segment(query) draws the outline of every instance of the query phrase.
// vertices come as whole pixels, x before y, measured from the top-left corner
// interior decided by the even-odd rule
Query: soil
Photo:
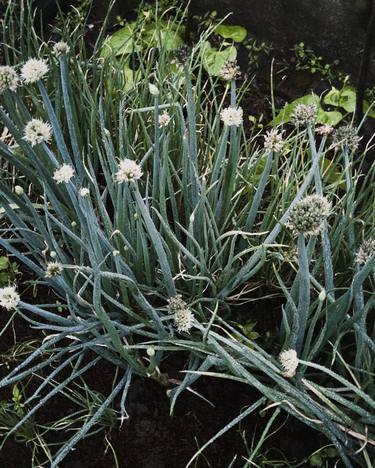
[[[135,378],[131,385],[126,406],[129,417],[121,427],[118,422],[114,428],[106,429],[80,442],[76,449],[61,463],[60,468],[117,468],[113,453],[115,451],[119,468],[184,468],[190,459],[199,448],[235,417],[246,407],[256,401],[261,396],[249,387],[237,383],[205,378],[199,380],[193,388],[211,402],[213,407],[194,394],[185,391],[178,402],[173,416],[169,416],[169,400],[166,394],[166,388],[153,381],[139,378]],[[271,436],[262,447],[261,453],[266,453],[268,460],[288,460],[283,463],[270,466],[291,466],[298,462],[303,466],[309,466],[308,457],[316,450],[327,442],[321,434],[309,429],[294,419],[287,419],[283,413],[274,424],[273,429],[283,426],[281,431]],[[247,454],[243,436],[249,446],[253,437],[257,443],[268,419],[255,412],[240,425],[232,429],[206,449],[193,466],[200,468],[210,467],[227,468],[236,456],[233,468],[243,468]],[[0,466],[10,468],[31,468],[31,451],[23,444],[9,438],[0,454]],[[35,421],[41,424],[73,413],[76,409],[68,399],[59,397],[38,412]],[[105,395],[110,392],[114,369],[104,362],[85,378],[90,387]],[[64,440],[72,434],[63,431],[52,434],[52,443]],[[1,398],[9,401],[11,397],[11,389],[6,389],[1,392]],[[176,362],[169,365],[176,370]],[[109,447],[107,441],[113,446],[113,452]]]
[[[169,413],[169,399],[166,393],[167,388],[152,380],[135,377],[130,387],[126,408],[129,417],[122,425],[116,420],[111,428],[107,425],[99,432],[81,441],[76,448],[64,461],[59,468],[184,468],[196,451],[244,409],[255,402],[261,395],[249,386],[225,380],[201,377],[192,388],[212,404],[186,390],[177,402],[173,417]],[[266,440],[256,461],[261,464],[261,454],[265,454],[268,460],[286,461],[270,466],[310,466],[308,459],[313,452],[328,443],[323,435],[308,428],[297,420],[281,413],[273,424],[272,431],[282,428]],[[234,459],[233,468],[242,468],[248,455],[244,441],[251,447],[252,439],[256,445],[268,420],[257,411],[208,447],[192,466],[199,468],[227,468]],[[9,351],[17,343],[41,339],[41,332],[30,328],[23,318],[16,316],[13,327],[9,327],[0,339],[0,378],[16,364]],[[32,468],[31,448],[11,437],[0,452],[0,467],[15,468]],[[54,400],[40,409],[36,414],[34,423],[45,424],[74,413],[78,409],[67,397],[57,396]],[[91,389],[105,396],[111,392],[115,371],[111,364],[102,361],[91,371],[85,375],[85,381]],[[180,354],[169,356],[160,369],[173,379],[181,379],[187,355]],[[62,430],[45,435],[45,442],[55,444],[68,439],[73,433]],[[0,389],[0,402],[12,402],[12,388]],[[44,297],[46,302],[53,303],[49,290],[39,289],[38,302]],[[40,380],[32,379],[27,385],[25,393],[28,397]],[[0,315],[0,330],[9,318],[8,312]],[[271,321],[275,329],[277,320],[275,315]],[[119,461],[117,467],[113,451]],[[246,314],[244,309],[237,317]],[[38,462],[45,460],[41,455]],[[2,424],[0,411],[0,429]],[[52,370],[48,367],[46,374]],[[258,330],[264,332],[262,326]]]

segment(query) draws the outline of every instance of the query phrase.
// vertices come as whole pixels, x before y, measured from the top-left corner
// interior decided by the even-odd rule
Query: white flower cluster
[[[298,367],[299,362],[296,351],[292,349],[287,349],[289,350],[285,350],[280,353],[279,358],[282,368],[284,369],[283,376],[288,378],[292,378],[296,373],[296,371]]]
[[[334,129],[335,128],[328,124],[324,124],[316,128],[316,133],[322,136],[326,136],[330,135],[333,131]]]
[[[291,119],[292,123],[296,126],[305,126],[313,124],[315,121],[317,113],[317,109],[316,105],[312,105],[298,104],[295,108],[292,115]]]
[[[304,198],[296,204],[290,213],[287,225],[295,234],[311,235],[315,235],[319,234],[325,221],[330,214],[331,206],[326,198],[318,195],[311,195]]]
[[[356,254],[356,261],[358,265],[363,265],[375,255],[375,239],[371,238],[364,241],[359,248]]]
[[[124,159],[120,161],[118,166],[118,170],[115,175],[116,179],[118,183],[133,181],[141,178],[143,174],[141,167],[133,160],[128,159]]]
[[[45,276],[48,278],[56,277],[57,276],[61,275],[61,274],[63,270],[62,265],[58,262],[49,262],[47,264]]]
[[[158,122],[160,127],[167,127],[170,122],[171,118],[168,112],[166,111],[164,111],[158,118]]]
[[[219,72],[219,76],[223,79],[227,81],[231,81],[237,79],[241,74],[239,66],[238,66],[236,61],[227,61]]]
[[[16,290],[16,288],[12,286],[5,286],[7,287],[0,288],[0,306],[1,306],[8,310],[15,310],[20,300],[20,297]]]
[[[57,184],[70,182],[74,175],[74,168],[69,164],[63,164],[60,168],[56,169],[54,173],[53,178],[57,183]]]
[[[81,187],[81,189],[79,191],[79,195],[84,198],[89,196],[90,192],[89,188],[85,187]]]
[[[48,72],[49,68],[47,63],[43,60],[31,58],[25,63],[21,69],[21,76],[24,82],[27,84],[36,82],[42,79]]]
[[[46,143],[50,142],[52,134],[52,129],[49,124],[44,122],[40,119],[35,118],[28,122],[24,130],[24,139],[29,142],[33,146],[44,142]]]
[[[7,66],[0,66],[0,94],[7,90],[16,91],[19,82],[19,78],[17,73],[15,69],[13,67]]]
[[[240,126],[243,122],[243,112],[242,108],[238,107],[238,108],[229,107],[224,109],[223,109],[220,114],[221,119],[223,122],[225,126]]]
[[[55,43],[53,47],[53,54],[58,58],[70,52],[70,48],[67,43],[63,42],[64,41],[60,41],[56,43]]]
[[[278,153],[282,151],[283,148],[285,143],[282,136],[282,132],[278,132],[275,128],[271,130],[266,132],[266,134],[264,137],[264,148],[269,151],[273,151]]]
[[[192,326],[194,317],[192,313],[188,307],[185,301],[183,301],[182,296],[178,294],[174,297],[171,297],[168,301],[168,310],[170,314],[173,314],[174,322],[178,332],[189,332]]]

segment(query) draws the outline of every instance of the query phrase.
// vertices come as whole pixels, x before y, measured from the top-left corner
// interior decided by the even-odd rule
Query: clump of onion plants
[[[0,304],[6,310],[14,311],[46,335],[43,344],[0,381],[0,387],[10,386],[54,364],[54,368],[37,388],[33,406],[8,433],[13,433],[76,378],[82,378],[104,359],[118,369],[114,386],[96,411],[51,459],[51,468],[57,467],[73,447],[88,434],[109,406],[117,404],[122,417],[126,414],[126,397],[133,374],[158,380],[162,385],[170,385],[171,411],[179,395],[202,374],[237,380],[258,389],[260,397],[199,450],[255,410],[277,406],[327,436],[347,467],[357,458],[367,463],[374,435],[374,400],[371,394],[374,342],[367,318],[375,302],[370,292],[374,278],[373,229],[365,219],[360,228],[353,222],[360,206],[372,196],[367,192],[356,198],[357,175],[352,173],[353,145],[331,143],[326,134],[315,137],[314,108],[299,108],[294,120],[298,131],[288,137],[281,128],[268,131],[262,138],[244,128],[248,116],[241,107],[237,65],[230,62],[226,68],[227,85],[220,95],[211,79],[203,80],[199,44],[176,52],[179,67],[171,67],[172,54],[161,49],[158,63],[140,55],[142,74],[129,91],[119,58],[101,57],[99,40],[90,59],[84,61],[84,48],[75,53],[73,44],[66,40],[38,48],[40,56],[29,58],[22,55],[2,83],[0,118],[16,142],[11,147],[0,141],[0,155],[17,179],[17,191],[10,176],[0,180],[0,200],[4,214],[0,245],[32,271],[38,282],[54,291],[62,305],[30,304],[22,291],[22,285],[12,284],[0,290]],[[249,300],[253,285],[270,270],[270,278],[277,278],[285,300],[281,311],[280,355],[270,355],[260,344],[238,333],[229,312],[233,303]],[[178,386],[160,373],[165,356],[178,350],[190,351],[188,371]],[[327,180],[322,161],[333,146],[342,157],[344,179],[332,184]],[[297,259],[287,264],[287,282],[276,269],[277,261],[286,245],[296,247]],[[343,353],[343,336],[350,336],[354,344],[349,353]],[[346,257],[346,274],[335,277],[335,268],[342,268],[342,251]]]

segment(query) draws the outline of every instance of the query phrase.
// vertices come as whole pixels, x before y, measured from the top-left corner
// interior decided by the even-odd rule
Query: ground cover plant
[[[275,409],[287,413],[328,438],[334,461],[347,466],[373,466],[374,454],[374,271],[375,267],[374,168],[364,160],[373,147],[372,139],[362,147],[357,129],[348,122],[336,128],[318,124],[316,105],[303,103],[293,108],[291,127],[276,127],[260,133],[252,127],[240,104],[249,83],[236,85],[240,70],[234,61],[224,61],[217,76],[207,73],[207,30],[196,45],[163,48],[162,32],[179,37],[183,14],[154,12],[152,37],[139,48],[133,34],[123,37],[122,51],[132,48],[132,55],[109,48],[102,29],[90,54],[82,38],[82,25],[60,30],[57,42],[43,43],[31,27],[31,15],[21,16],[17,38],[12,27],[14,17],[10,6],[4,36],[6,65],[0,67],[1,120],[11,138],[0,142],[2,173],[0,184],[1,216],[1,248],[55,294],[58,301],[36,303],[26,300],[23,286],[12,278],[0,291],[0,303],[10,322],[15,314],[41,333],[44,339],[1,379],[0,386],[13,388],[15,402],[19,401],[18,387],[36,374],[48,371],[14,416],[3,442],[23,428],[25,432],[39,411],[76,382],[85,381],[85,374],[105,360],[117,369],[110,393],[94,399],[93,395],[80,405],[90,407],[89,417],[79,418],[80,428],[56,450],[45,450],[48,466],[58,467],[78,443],[102,425],[114,425],[112,408],[125,420],[128,391],[135,376],[150,378],[168,388],[172,414],[182,392],[191,389],[201,376],[237,381],[256,390],[259,395],[207,445],[254,412],[271,415]],[[268,314],[266,297],[278,293],[278,331],[270,348],[263,336],[252,336],[251,303],[260,302]],[[171,379],[164,369],[167,358],[174,354],[187,356],[179,382]],[[258,448],[251,450],[242,466],[251,466]],[[245,319],[237,320],[234,309],[246,310]],[[190,466],[206,446],[202,446],[186,466]],[[145,28],[150,17],[145,15],[138,28]]]

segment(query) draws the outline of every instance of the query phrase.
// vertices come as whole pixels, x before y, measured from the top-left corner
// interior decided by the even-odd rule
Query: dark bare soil
[[[116,468],[114,450],[120,468],[183,468],[198,449],[244,409],[256,401],[260,396],[253,388],[238,383],[217,379],[201,378],[192,388],[211,402],[212,406],[191,392],[185,392],[178,400],[173,417],[169,415],[169,399],[166,394],[166,388],[152,380],[135,378],[131,385],[126,408],[129,416],[122,426],[117,421],[112,428],[107,427],[100,432],[82,441],[59,468]],[[275,422],[273,430],[281,427],[280,431],[270,437],[263,446],[261,453],[266,453],[268,460],[288,460],[282,466],[290,466],[296,462],[309,467],[308,458],[315,450],[328,442],[321,435],[282,413]],[[250,449],[253,437],[256,444],[268,420],[268,414],[263,416],[256,412],[216,441],[204,451],[193,466],[202,467],[227,468],[234,459],[233,468],[243,468],[247,454],[244,438]],[[40,332],[30,328],[22,318],[16,317],[13,329],[9,327],[0,342],[1,364],[0,377],[6,374],[6,366],[13,367],[14,363],[7,352],[15,343],[40,338]],[[31,468],[31,451],[25,444],[9,438],[0,454],[0,467],[15,468]],[[74,413],[78,409],[69,399],[59,396],[36,413],[34,421],[39,424],[45,424]],[[110,364],[102,362],[84,377],[91,389],[105,396],[111,392],[115,369]],[[187,355],[171,356],[163,364],[163,371],[173,378],[180,379]],[[45,435],[46,443],[59,443],[72,436],[72,432],[60,431]],[[10,402],[12,398],[12,388],[0,389],[0,400]],[[30,395],[39,381],[30,382],[25,390],[26,395]],[[0,316],[0,328],[4,326],[8,318],[6,313]],[[40,462],[45,459],[40,455]],[[261,463],[261,457],[256,462]]]

